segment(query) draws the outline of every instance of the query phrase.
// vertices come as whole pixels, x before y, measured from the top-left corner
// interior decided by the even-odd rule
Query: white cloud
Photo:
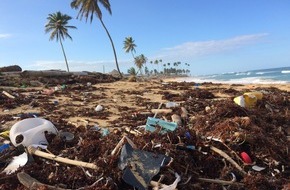
[[[68,64],[70,71],[89,71],[93,72],[94,71],[99,72],[103,72],[104,69],[105,71],[106,72],[110,72],[115,69],[116,69],[115,60],[108,60],[90,61],[86,61],[68,60]],[[59,70],[67,70],[66,67],[65,61],[63,60],[51,61],[53,60],[39,60],[25,69],[30,70],[52,70],[50,69]],[[122,70],[123,66],[129,63],[127,62],[129,61],[124,61],[120,60],[118,61],[120,69]]]
[[[0,39],[8,38],[11,37],[11,34],[1,34],[0,32]]]
[[[269,35],[268,33],[259,33],[261,34],[244,35],[231,38],[222,40],[214,40],[204,41],[192,42],[188,42],[175,46],[176,47],[165,48],[159,52],[157,56],[155,57],[166,58],[171,59],[176,57],[179,58],[192,58],[201,56],[214,54],[221,53],[236,49],[253,44],[260,42],[263,38]]]

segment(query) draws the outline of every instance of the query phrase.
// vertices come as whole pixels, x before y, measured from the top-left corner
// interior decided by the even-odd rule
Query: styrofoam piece
[[[49,144],[48,143],[45,136],[45,132],[50,133],[57,134],[58,132],[55,126],[49,121],[45,119],[41,118],[29,118],[20,121],[14,124],[11,129],[9,134],[11,142],[14,146],[17,146],[22,145],[26,147],[33,144],[45,145]]]
[[[14,156],[12,161],[9,164],[3,171],[4,172],[7,174],[11,174],[18,170],[18,168],[25,165],[28,161],[28,157],[26,152],[24,152],[24,153],[18,156]]]

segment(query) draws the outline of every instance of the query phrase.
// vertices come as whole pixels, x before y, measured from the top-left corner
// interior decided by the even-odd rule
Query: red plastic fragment
[[[240,154],[242,159],[245,163],[250,164],[252,163],[252,161],[249,155],[245,152],[241,152],[241,154]]]

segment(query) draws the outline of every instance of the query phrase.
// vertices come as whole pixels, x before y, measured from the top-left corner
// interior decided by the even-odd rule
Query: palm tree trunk
[[[67,60],[66,56],[62,42],[61,38],[59,38],[60,40],[60,42],[63,53],[65,59],[67,70],[68,73],[69,71],[69,69]]]
[[[115,59],[116,66],[121,78],[123,78],[122,73],[120,71],[119,67],[116,53],[113,41],[108,31],[101,18],[99,18],[103,27],[105,30],[110,40],[112,46]]]

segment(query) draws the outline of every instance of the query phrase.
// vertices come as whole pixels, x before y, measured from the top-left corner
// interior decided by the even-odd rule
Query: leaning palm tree
[[[90,17],[90,22],[92,23],[94,15],[96,15],[100,21],[108,36],[110,40],[114,55],[115,59],[115,62],[116,66],[121,78],[123,77],[121,72],[120,71],[119,67],[116,53],[113,41],[111,36],[102,19],[102,14],[99,4],[103,4],[101,5],[111,14],[112,14],[111,7],[109,0],[72,0],[71,5],[71,7],[75,9],[79,9],[79,14],[78,12],[77,18],[81,17],[80,18],[80,20],[84,17],[86,18],[86,22]]]
[[[123,49],[124,49],[126,53],[127,53],[131,52],[134,59],[134,56],[133,51],[134,53],[136,52],[135,49],[137,46],[134,42],[133,38],[131,37],[126,37],[123,43],[124,45]]]
[[[69,73],[69,68],[66,56],[63,45],[62,40],[65,40],[63,39],[68,38],[72,40],[72,38],[68,33],[68,28],[75,29],[77,28],[74,26],[70,26],[68,25],[68,21],[72,19],[72,17],[68,15],[62,13],[58,11],[58,12],[51,14],[49,14],[47,18],[48,22],[45,26],[45,32],[47,33],[51,32],[50,35],[50,39],[48,40],[53,40],[55,39],[60,42],[63,54],[65,59],[67,70]]]

